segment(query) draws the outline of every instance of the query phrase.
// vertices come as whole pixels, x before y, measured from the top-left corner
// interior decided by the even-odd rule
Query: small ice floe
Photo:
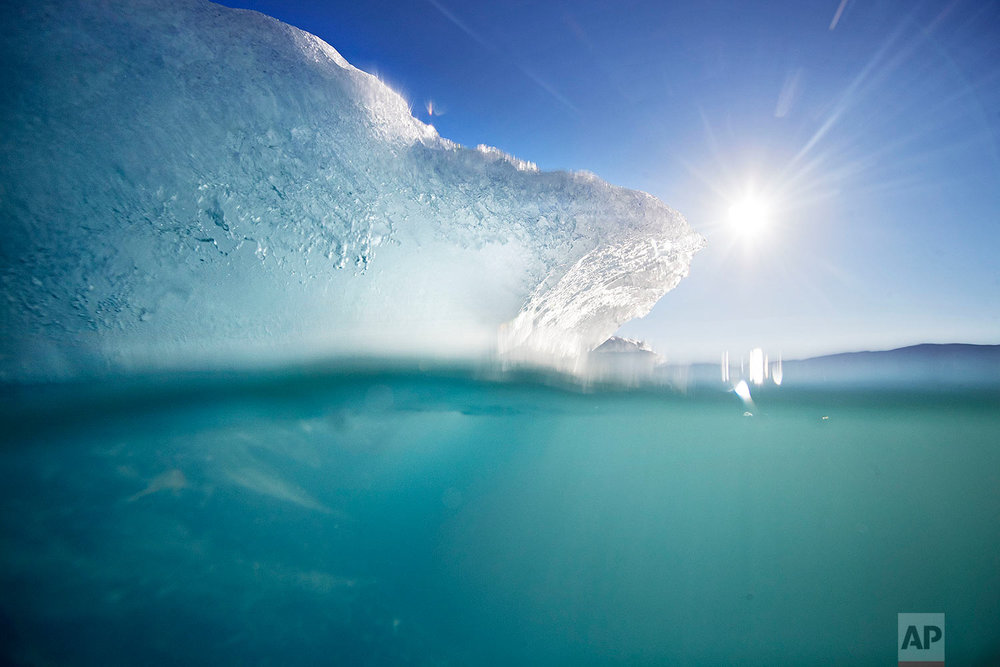
[[[664,357],[657,353],[644,341],[612,336],[590,352],[583,361],[583,372],[590,380],[618,382],[633,385],[652,378],[655,369],[665,361]]]
[[[752,399],[749,387],[745,380],[741,380],[733,386],[733,391],[747,404],[752,404]]]
[[[745,411],[743,414],[744,417],[752,417],[756,409],[755,405],[752,398],[749,386],[745,380],[741,380],[733,386],[732,391],[744,402]]]

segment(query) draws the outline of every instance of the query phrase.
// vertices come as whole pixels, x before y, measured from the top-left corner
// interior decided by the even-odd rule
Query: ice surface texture
[[[372,76],[354,68],[321,39],[260,14],[193,0],[28,1],[2,4],[0,186],[2,305],[0,373],[8,379],[76,372],[90,368],[272,359],[312,354],[465,352],[494,348],[572,355],[596,347],[628,319],[644,314],[687,273],[691,257],[705,243],[678,214],[650,195],[610,185],[587,173],[547,173],[493,149],[459,147],[413,117],[406,101]]]

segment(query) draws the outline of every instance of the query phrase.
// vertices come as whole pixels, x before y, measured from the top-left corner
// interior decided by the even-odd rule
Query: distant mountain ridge
[[[887,350],[846,352],[782,362],[781,385],[831,385],[904,386],[912,384],[938,384],[952,386],[1000,386],[1000,345],[983,345],[960,343],[938,344],[926,343]],[[672,382],[681,379],[682,383],[709,386],[723,383],[719,363],[698,363],[688,366],[667,364],[657,369],[657,375]],[[730,375],[732,383],[741,379],[738,363]]]
[[[1000,357],[1000,345],[986,345],[962,343],[923,343],[887,350],[845,352],[819,356],[796,361],[796,363],[810,362],[831,359],[889,356],[897,357],[910,356],[923,358],[930,356],[941,358],[967,358],[973,356],[988,359],[994,359]]]
[[[940,344],[927,343],[881,351],[863,351],[839,353],[783,363],[784,377],[791,383],[831,383],[894,384],[912,382],[938,382],[950,384],[1000,384],[1000,345],[981,345],[960,343]]]

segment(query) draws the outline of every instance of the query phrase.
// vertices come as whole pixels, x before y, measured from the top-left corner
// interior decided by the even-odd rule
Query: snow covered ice
[[[3,19],[0,178],[2,302],[0,378],[47,377],[96,369],[288,359],[346,353],[456,354],[498,349],[505,352],[571,356],[593,349],[630,318],[643,315],[687,274],[691,258],[705,242],[680,215],[648,194],[615,187],[587,173],[545,172],[490,147],[458,147],[412,116],[407,102],[376,78],[353,67],[323,40],[258,13],[225,8],[202,0],[61,1],[4,3]]]

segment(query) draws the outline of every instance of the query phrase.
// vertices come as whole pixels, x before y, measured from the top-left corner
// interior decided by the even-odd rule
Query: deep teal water
[[[753,417],[736,395],[709,387],[689,391],[585,389],[542,374],[500,380],[458,368],[432,370],[356,368],[303,373],[173,375],[58,386],[4,388],[0,458],[0,661],[18,664],[671,665],[894,664],[897,612],[945,612],[948,662],[954,664],[1000,664],[1000,396],[995,389],[773,389],[757,396]]]

